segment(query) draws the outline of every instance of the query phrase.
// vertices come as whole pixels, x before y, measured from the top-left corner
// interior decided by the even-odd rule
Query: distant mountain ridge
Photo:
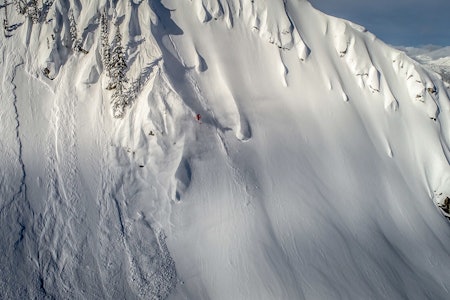
[[[450,46],[444,47],[440,46],[428,45],[429,46],[417,47],[398,47],[398,49],[402,50],[411,57],[432,70],[442,75],[443,80],[450,84]]]

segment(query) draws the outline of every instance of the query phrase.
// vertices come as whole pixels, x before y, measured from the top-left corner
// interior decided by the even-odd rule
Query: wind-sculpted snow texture
[[[390,48],[360,26],[319,13],[305,0],[203,0],[125,1],[79,0],[47,2],[38,19],[29,19],[18,13],[12,5],[2,6],[0,15],[8,14],[8,22],[0,44],[1,103],[0,158],[0,267],[0,294],[2,299],[389,299],[448,299],[450,274],[450,229],[445,212],[450,190],[449,148],[450,108],[448,87],[437,74],[427,71],[400,51]],[[118,27],[126,54],[123,115],[116,119],[105,61],[105,35],[111,42]],[[100,26],[101,15],[105,13],[110,26]],[[74,51],[70,36],[76,36],[80,45]],[[107,35],[100,27],[111,29]]]

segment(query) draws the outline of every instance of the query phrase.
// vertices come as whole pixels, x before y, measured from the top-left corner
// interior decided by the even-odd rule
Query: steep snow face
[[[48,1],[36,24],[18,14],[10,4],[7,8],[8,24],[0,46],[2,83],[0,116],[3,128],[0,132],[0,221],[2,226],[0,292],[6,298],[22,298],[263,299],[377,299],[381,298],[448,299],[447,283],[450,276],[450,234],[446,214],[450,192],[448,156],[450,110],[448,89],[436,74],[429,73],[402,52],[388,47],[362,27],[318,12],[307,1],[231,0],[83,1]],[[111,42],[117,27],[121,34],[128,64],[122,95],[123,118],[113,118],[111,99],[116,100],[117,90],[111,90],[103,38]],[[101,14],[107,18],[110,32],[102,32]],[[72,13],[77,26],[75,31],[69,17]]]
[[[150,7],[143,4],[139,11],[144,17],[140,25],[145,26],[148,43],[144,49],[137,27],[132,27],[133,22],[137,22],[137,6],[116,5],[115,10],[105,1],[55,1],[42,23],[36,24],[18,14],[11,5],[7,6],[9,24],[1,41],[1,63],[2,85],[0,93],[2,129],[0,133],[1,157],[1,200],[0,217],[2,229],[0,246],[3,254],[1,258],[0,293],[4,299],[62,298],[67,299],[158,299],[167,297],[178,282],[174,262],[167,249],[165,230],[160,224],[170,209],[166,186],[156,184],[168,181],[161,176],[150,182],[151,175],[160,172],[152,163],[152,172],[136,173],[138,155],[145,150],[143,146],[131,149],[144,133],[125,120],[112,120],[110,100],[112,92],[105,90],[110,80],[104,75],[101,54],[99,25],[100,13],[105,9],[111,15],[123,9],[128,19],[117,15],[117,22],[121,22],[127,46],[130,85],[138,78],[145,88],[144,98],[139,104],[144,115],[132,119],[147,126],[163,117],[163,106],[174,98],[159,69],[161,55],[157,48],[152,48],[151,20]],[[180,129],[149,144],[152,150],[151,162],[170,167],[170,152],[164,148],[175,140]],[[70,11],[74,15],[83,51],[73,52],[69,24]],[[146,97],[161,108],[151,113],[145,107]],[[175,119],[177,108],[170,113]],[[111,23],[110,41],[114,28]],[[181,102],[178,110],[184,109]]]

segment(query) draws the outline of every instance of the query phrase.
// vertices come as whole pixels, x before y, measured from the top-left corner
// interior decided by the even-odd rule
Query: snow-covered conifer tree
[[[55,0],[42,0],[42,7],[40,11],[40,19],[44,22],[48,14],[50,7],[54,4]]]
[[[114,117],[118,118],[123,116],[125,109],[129,102],[127,92],[126,94],[125,83],[129,81],[126,77],[126,69],[127,67],[124,49],[122,45],[122,37],[119,26],[117,24],[115,35],[112,43],[113,47],[111,51],[110,65],[111,69],[111,81],[108,87],[110,89],[115,89],[114,93],[112,97],[112,105],[113,113]]]
[[[123,90],[123,86],[118,85],[115,90],[111,100],[112,106],[113,117],[118,118],[124,117],[123,116],[125,112],[125,108],[128,104],[129,103],[127,95],[125,94]]]
[[[5,36],[7,35],[6,33],[9,29],[8,11],[7,1],[8,0],[5,0],[4,3],[4,9],[5,17],[3,21],[3,24]]]
[[[101,33],[102,60],[103,64],[106,71],[107,76],[111,77],[110,55],[109,34],[109,25],[108,16],[105,8],[105,10],[101,13],[100,21]]]
[[[51,7],[53,4],[55,0],[43,0],[43,6],[46,6]]]
[[[13,3],[16,9],[19,14],[25,14],[27,7],[27,5],[24,0],[13,0]]]
[[[39,14],[38,1],[36,0],[31,0],[28,4],[27,12],[27,16],[31,19],[31,21],[35,24],[39,23]]]
[[[110,51],[110,66],[111,70],[110,72],[111,82],[108,89],[119,89],[123,92],[123,85],[127,82],[126,73],[127,63],[126,65],[125,53],[124,49],[122,45],[122,36],[120,32],[119,26],[116,26],[116,30],[114,38],[112,44],[113,47]]]
[[[69,20],[70,34],[72,46],[72,49],[77,52],[81,51],[81,43],[78,37],[77,26],[73,13],[73,11],[71,8],[69,11]]]

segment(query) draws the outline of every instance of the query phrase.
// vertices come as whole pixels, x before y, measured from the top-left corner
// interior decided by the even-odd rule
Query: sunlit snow
[[[45,2],[38,23],[18,13],[13,4],[1,5],[0,14],[9,19],[0,38],[1,109],[0,154],[0,299],[425,299],[450,299],[450,229],[448,221],[450,190],[450,106],[448,84],[400,50],[389,47],[361,26],[320,13],[304,0],[156,0],[152,1],[60,0]],[[101,13],[108,17],[110,43],[117,27],[121,34],[127,65],[122,118],[113,118],[113,94],[106,68],[101,36]],[[80,45],[73,46],[70,16],[72,12]]]

